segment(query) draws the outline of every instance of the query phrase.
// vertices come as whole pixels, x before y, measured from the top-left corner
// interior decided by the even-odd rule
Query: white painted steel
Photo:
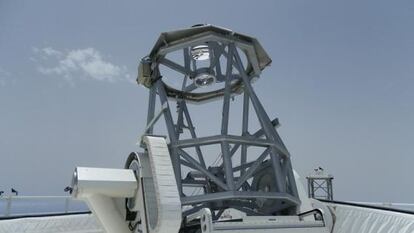
[[[92,214],[83,214],[79,215],[69,215],[63,216],[45,217],[23,218],[19,219],[3,220],[0,221],[0,233],[105,233],[103,229],[99,223],[96,219]]]
[[[150,164],[149,159],[147,154],[141,153],[137,154],[136,161],[132,162],[137,164],[136,169],[137,169],[136,174],[138,181],[138,188],[135,196],[129,199],[127,204],[130,211],[135,211],[137,214],[134,225],[139,222],[142,224],[137,225],[137,229],[133,232],[147,233],[148,225],[146,208],[150,208],[147,203],[145,203],[146,198],[148,199],[148,192],[144,193],[144,184],[148,183],[150,180],[152,185],[152,178]],[[150,193],[149,195],[153,196],[155,195]]]
[[[300,176],[294,171],[295,180],[297,185],[298,193],[301,203],[299,207],[299,212],[302,213],[317,209],[321,211],[323,216],[323,220],[315,220],[314,214],[301,218],[295,215],[289,216],[250,216],[235,214],[239,211],[230,211],[231,219],[241,219],[238,221],[227,222],[223,221],[213,222],[211,211],[208,209],[204,209],[190,217],[193,219],[198,217],[196,215],[200,216],[202,233],[223,233],[228,232],[253,233],[300,233],[304,232],[309,233],[331,233],[333,222],[330,210],[322,203],[316,200],[309,199],[303,186]]]
[[[160,233],[171,233],[176,232],[178,233],[181,225],[181,204],[171,160],[167,144],[163,137],[144,136],[143,140],[147,147],[149,160],[150,162],[154,192],[152,195],[156,198],[151,199],[156,202],[150,205],[157,207],[157,214],[153,217],[157,219],[149,219],[150,222],[149,227],[149,232]]]
[[[91,210],[95,215],[104,228],[107,233],[131,233],[125,220],[125,198],[133,197],[137,189],[137,182],[134,174],[132,170],[124,169],[89,168],[82,167],[78,167],[75,172],[73,183],[73,196],[85,200]]]
[[[332,204],[328,203],[327,205],[332,209],[335,215],[335,221],[333,233],[414,233],[414,215],[383,210],[374,209],[338,204]]]
[[[93,195],[86,196],[86,202],[90,208],[97,218],[100,223],[107,233],[130,233],[130,231],[125,220],[124,213],[125,210],[122,207],[122,203],[116,201],[120,201],[104,195],[97,194]]]
[[[320,233],[331,233],[324,225],[323,221],[300,220],[298,216],[279,216],[247,217],[248,216],[243,217],[242,221],[234,222],[213,222],[211,212],[209,209],[205,208],[201,217],[201,227],[202,233],[223,233],[227,232],[250,233]]]
[[[131,197],[135,194],[137,187],[137,182],[134,174],[132,170],[124,169],[93,168],[87,167],[77,167],[75,173],[73,189],[73,196],[81,198],[90,195],[99,194],[111,197]]]
[[[297,187],[299,199],[301,200],[301,205],[299,206],[299,210],[301,213],[309,211],[313,209],[310,199],[309,199],[302,182],[300,175],[294,170],[293,171]]]
[[[410,233],[414,232],[414,216],[409,214],[405,214],[367,208],[357,207],[338,204],[326,204],[335,212],[336,218],[333,233]],[[49,217],[40,217],[5,220],[0,220],[0,233],[19,233],[23,232],[38,233],[105,233],[101,225],[96,219],[94,215],[88,214],[82,214],[80,215],[72,215]],[[259,229],[269,225],[273,227],[274,221],[254,217],[246,219],[244,229],[236,230],[236,226],[242,228],[235,223],[217,223],[206,225],[206,220],[202,221],[202,231],[205,224],[207,228],[202,232],[213,232],[220,233],[224,232],[253,233],[303,233],[330,232],[328,231],[316,231],[316,228],[305,228],[267,229]],[[276,221],[281,224],[295,220],[290,217],[284,218],[275,217],[281,221]],[[224,230],[228,228],[233,228],[233,230]],[[173,233],[175,231],[167,231]],[[254,229],[247,229],[254,227]]]

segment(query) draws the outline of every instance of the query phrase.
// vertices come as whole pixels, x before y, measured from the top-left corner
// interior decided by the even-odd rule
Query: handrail
[[[89,211],[86,205],[84,205],[82,201],[74,199],[70,196],[15,196],[9,195],[7,196],[0,196],[0,209],[4,204],[4,212],[0,210],[0,216],[3,215],[3,217],[17,216],[21,216],[28,215],[33,216],[45,214],[64,214],[80,212]],[[21,209],[13,211],[13,204],[22,201],[28,201],[32,200],[32,202],[26,204],[18,207]],[[41,211],[33,209],[35,208],[40,209],[43,207],[47,207],[48,204],[54,204],[53,208],[49,208],[49,210],[43,210]],[[76,203],[82,203],[83,208],[79,208],[76,210],[71,210],[71,207],[75,207]],[[26,211],[25,210],[30,207],[34,207],[34,208]],[[57,200],[60,203],[56,203]],[[50,201],[50,203],[47,202]]]
[[[333,201],[331,200],[317,199],[322,202],[336,204],[352,206],[359,207],[375,209],[389,211],[414,215],[414,211],[407,210],[403,209],[391,208],[389,207],[376,205],[375,203],[363,203],[359,202]]]
[[[69,196],[19,196],[10,195],[6,196],[0,196],[0,200],[3,199],[11,198],[14,199],[69,199],[67,198],[71,199],[73,197]]]
[[[81,215],[90,214],[93,212],[89,211],[76,211],[76,212],[58,213],[49,213],[29,214],[25,215],[7,216],[0,216],[0,220],[9,220],[14,219],[29,218],[48,217],[64,216],[71,215],[71,216],[76,215]]]
[[[304,217],[309,216],[313,214],[316,221],[317,220],[321,220],[323,223],[325,227],[325,221],[323,213],[321,209],[312,209],[312,210],[297,214],[299,215],[297,216],[301,219],[299,220],[303,220]],[[316,215],[317,214],[319,215]],[[319,218],[321,219],[318,219]]]

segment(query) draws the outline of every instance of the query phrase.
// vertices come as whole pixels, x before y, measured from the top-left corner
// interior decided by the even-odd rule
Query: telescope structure
[[[154,129],[154,125],[161,114],[164,118],[168,134],[169,148],[176,181],[182,205],[189,208],[184,212],[184,216],[205,207],[220,213],[228,208],[234,208],[252,215],[275,214],[282,212],[295,213],[300,202],[297,191],[289,153],[276,130],[277,120],[271,121],[253,88],[252,81],[259,78],[261,71],[271,63],[271,59],[256,39],[221,28],[207,25],[162,34],[148,57],[144,58],[140,64],[138,82],[149,89],[149,104],[147,125],[144,135],[160,135]],[[202,105],[212,99],[222,106],[222,113],[211,113],[213,117],[218,114],[222,115],[220,134],[198,137],[188,105],[193,104]],[[243,101],[242,111],[241,135],[234,135],[229,133],[231,100],[235,95],[242,95]],[[205,161],[214,159],[217,155],[203,153],[202,146],[218,145],[221,164],[211,166]],[[261,126],[254,132],[249,132],[249,113],[253,110]],[[201,194],[191,196],[185,194],[183,190],[187,186],[199,186],[204,189]],[[177,53],[182,56],[183,65],[168,58],[169,54]],[[161,65],[172,70],[179,76],[172,77],[161,72]],[[171,80],[179,81],[180,90],[170,86]],[[252,147],[262,148],[262,153],[252,150],[254,154],[249,153]],[[155,111],[155,102],[159,99],[161,110]],[[183,137],[185,130],[189,131],[189,137]],[[189,171],[186,176],[182,176],[184,168]],[[171,102],[175,102],[177,109],[172,109]],[[242,155],[235,160],[237,151]],[[172,114],[176,114],[175,121]]]
[[[266,112],[253,87],[253,82],[259,79],[261,72],[271,63],[271,59],[256,39],[227,29],[210,25],[196,25],[191,28],[162,33],[150,53],[140,61],[137,82],[149,90],[149,100],[146,125],[138,141],[139,150],[128,155],[124,168],[108,168],[77,167],[72,178],[72,184],[65,189],[75,198],[85,201],[92,213],[68,213],[8,216],[0,218],[0,232],[24,232],[169,233],[393,233],[414,233],[414,213],[407,210],[381,206],[376,204],[334,201],[332,193],[332,177],[320,167],[308,177],[309,197],[297,174],[292,168],[290,156],[276,129],[279,125],[277,118],[271,119]],[[322,191],[326,191],[328,200],[318,199]],[[8,211],[12,204],[10,195],[7,199]]]
[[[146,127],[139,140],[143,152],[130,153],[124,169],[77,168],[73,180],[73,197],[84,198],[107,232],[246,232],[328,232],[330,215],[326,207],[311,202],[303,188],[298,185],[298,178],[292,167],[290,155],[276,129],[280,125],[277,118],[271,120],[253,88],[253,82],[259,79],[261,73],[272,61],[257,39],[223,28],[211,25],[196,25],[191,28],[162,33],[149,54],[140,61],[137,82],[148,89],[149,95]],[[204,122],[199,126],[190,111],[192,106],[200,107],[218,105],[220,110],[207,112],[213,116],[202,115]],[[198,129],[212,128],[210,119],[219,115],[218,133],[200,136]],[[237,221],[229,221],[228,211],[240,217]],[[236,132],[229,127],[238,125]],[[241,104],[233,108],[238,99]]]

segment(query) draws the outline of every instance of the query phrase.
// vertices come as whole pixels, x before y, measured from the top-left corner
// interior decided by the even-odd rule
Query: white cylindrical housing
[[[133,171],[128,169],[117,169],[99,168],[81,167],[77,167],[74,173],[74,176],[72,181],[73,191],[72,195],[78,198],[88,197],[86,196],[98,194],[110,197],[121,197],[123,198],[132,197],[135,195],[137,188],[137,181]]]
[[[73,190],[72,195],[77,198],[84,199],[107,233],[131,233],[124,216],[124,205],[119,203],[123,203],[124,198],[128,198],[133,197],[137,191],[138,185],[136,178],[133,171],[128,169],[115,169],[99,168],[77,167],[74,173],[72,183]]]

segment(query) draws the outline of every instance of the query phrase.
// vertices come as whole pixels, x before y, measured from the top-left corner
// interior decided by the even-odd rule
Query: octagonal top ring
[[[139,67],[139,73],[137,79],[138,83],[147,87],[151,87],[153,82],[163,74],[156,74],[154,77],[154,70],[160,63],[180,70],[194,80],[196,76],[196,71],[185,71],[184,67],[176,64],[166,59],[167,55],[176,51],[191,48],[195,48],[199,47],[199,52],[203,52],[204,47],[200,46],[204,44],[213,42],[221,45],[232,44],[244,53],[247,63],[244,71],[252,78],[259,77],[262,70],[266,68],[272,61],[257,39],[243,34],[237,33],[225,28],[207,24],[208,25],[196,25],[190,28],[161,33],[149,55],[142,60]],[[222,89],[206,92],[196,93],[172,87],[166,84],[166,92],[169,97],[178,98],[183,98],[192,101],[198,102],[222,96],[224,91]],[[233,82],[231,88],[232,92],[237,93],[241,93],[242,82]],[[203,54],[198,54],[198,56],[203,56]],[[217,77],[218,82],[221,77]],[[223,50],[223,54],[227,53]]]

